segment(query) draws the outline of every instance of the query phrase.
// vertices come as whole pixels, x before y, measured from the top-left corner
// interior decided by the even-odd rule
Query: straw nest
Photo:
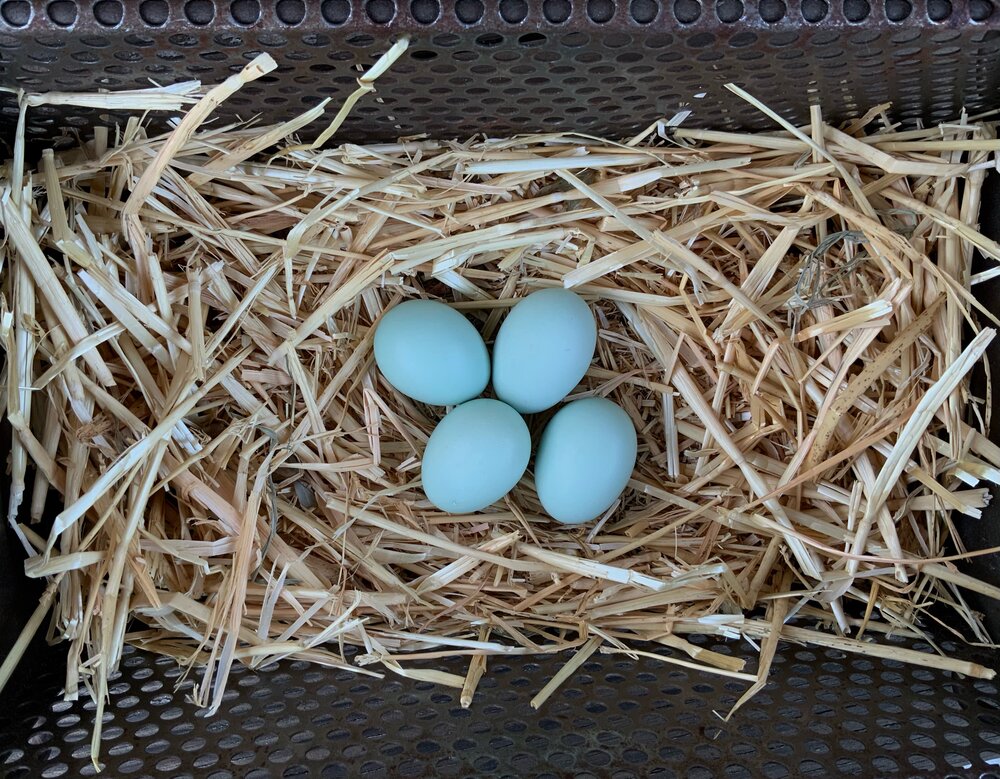
[[[567,652],[567,665],[534,700],[536,707],[593,652],[635,653],[746,681],[748,696],[763,684],[778,640],[812,643],[986,677],[993,671],[960,659],[890,647],[878,640],[888,633],[922,637],[932,604],[951,606],[970,641],[989,640],[961,592],[999,593],[951,564],[964,553],[949,514],[980,515],[1000,467],[1000,450],[985,437],[984,400],[970,395],[968,377],[994,333],[975,324],[973,286],[997,271],[969,272],[974,249],[997,261],[1000,248],[976,230],[981,184],[999,146],[990,125],[966,121],[927,130],[898,130],[881,107],[837,130],[815,109],[810,127],[795,128],[735,87],[730,87],[775,120],[775,133],[751,135],[690,130],[660,122],[620,143],[569,133],[451,143],[417,139],[382,145],[324,145],[350,107],[407,44],[400,42],[367,74],[318,144],[297,144],[293,135],[323,117],[325,103],[279,128],[205,124],[218,102],[275,66],[266,54],[204,95],[196,84],[114,95],[22,95],[21,108],[60,102],[182,112],[171,133],[149,138],[139,118],[68,153],[44,152],[36,169],[25,165],[23,135],[2,175],[4,402],[14,433],[10,518],[27,553],[26,573],[50,581],[42,602],[0,673],[0,685],[47,616],[49,637],[70,642],[66,694],[87,686],[101,707],[125,641],[197,668],[197,701],[215,711],[234,661],[256,665],[291,656],[374,676],[389,672],[460,688],[468,706],[490,655]],[[433,509],[420,490],[421,452],[441,412],[394,392],[373,366],[372,333],[382,313],[406,298],[438,298],[466,314],[490,341],[509,306],[533,290],[562,284],[588,299],[600,325],[596,359],[573,396],[607,395],[629,413],[639,434],[639,460],[628,488],[607,515],[584,527],[560,526],[542,513],[529,474],[504,501],[472,516],[447,515]],[[688,643],[691,632],[749,638],[761,648],[753,664]],[[64,506],[51,526],[37,524],[50,488],[61,494]],[[410,661],[464,656],[465,672],[437,670]]]

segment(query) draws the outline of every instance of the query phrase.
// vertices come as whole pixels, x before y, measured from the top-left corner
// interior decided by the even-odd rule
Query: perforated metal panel
[[[219,122],[264,112],[268,121],[292,117],[323,97],[343,98],[354,86],[358,66],[368,66],[396,34],[411,34],[414,45],[379,85],[378,99],[366,98],[344,126],[342,137],[361,140],[387,139],[419,132],[444,137],[568,128],[621,136],[685,108],[695,111],[688,123],[723,128],[767,128],[770,122],[721,86],[736,81],[790,119],[808,121],[808,103],[819,98],[832,120],[854,116],[877,104],[891,101],[894,119],[936,121],[954,118],[964,105],[972,112],[1000,107],[1000,13],[992,0],[759,0],[456,0],[326,0],[308,3],[301,0],[165,0],[74,2],[67,0],[3,0],[0,4],[0,83],[33,91],[130,88],[194,78],[217,83],[261,51],[269,51],[280,64],[277,71],[240,92],[220,109]],[[96,113],[39,108],[30,114],[31,137],[56,137],[92,126]],[[10,128],[17,113],[9,98],[1,118]]]
[[[172,661],[130,649],[112,686],[101,748],[107,776],[219,779],[274,777],[591,777],[656,777],[725,778],[945,776],[1000,778],[1000,702],[997,684],[834,651],[814,651],[785,646],[775,659],[774,682],[727,724],[714,713],[727,712],[746,686],[647,660],[605,657],[589,662],[536,713],[528,703],[564,660],[557,657],[491,661],[471,710],[460,709],[457,691],[391,678],[381,681],[293,662],[267,666],[256,673],[237,666],[224,704],[216,718],[205,718],[189,700],[192,683]],[[94,776],[88,753],[94,705],[60,701],[57,661],[31,674],[33,691],[0,715],[0,767],[5,778]],[[751,648],[719,643],[715,651],[749,653]]]
[[[371,64],[397,34],[411,35],[411,49],[345,123],[340,138],[367,141],[420,133],[446,137],[559,129],[623,136],[680,110],[692,110],[688,124],[725,128],[771,129],[771,123],[722,87],[736,81],[791,120],[805,123],[810,101],[820,100],[834,122],[889,101],[893,120],[935,122],[1000,107],[1000,11],[991,0],[497,0],[275,0],[96,0],[0,0],[0,85],[35,91],[134,88],[189,79],[218,83],[262,50],[273,54],[280,67],[227,102],[217,114],[217,123],[263,114],[267,123],[291,117],[327,96],[339,101],[353,89],[359,66]],[[205,719],[189,699],[191,684],[172,661],[129,650],[111,693],[102,751],[108,777],[533,776],[566,777],[1000,776],[1000,700],[997,685],[893,663],[782,646],[770,686],[728,724],[720,719],[745,687],[646,660],[606,657],[592,660],[537,713],[527,705],[564,658],[491,660],[472,709],[460,709],[455,691],[390,678],[380,682],[289,662],[252,673],[238,666],[224,708],[215,719]],[[92,775],[88,754],[93,705],[60,701],[60,657],[34,653],[0,707],[0,770],[5,778]],[[97,112],[38,107],[29,114],[28,133],[36,145],[69,141],[106,117]],[[0,97],[0,138],[9,138],[17,115],[11,96]],[[995,668],[999,657],[987,654],[975,659]],[[945,647],[968,658],[969,648]]]

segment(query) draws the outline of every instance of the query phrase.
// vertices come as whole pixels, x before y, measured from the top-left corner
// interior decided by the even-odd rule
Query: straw
[[[1000,473],[1000,448],[987,439],[988,402],[971,394],[968,382],[994,332],[979,326],[969,264],[974,250],[1000,260],[1000,248],[975,228],[987,158],[997,151],[993,127],[974,123],[866,134],[884,107],[844,127],[830,128],[817,106],[802,130],[736,86],[732,90],[777,123],[773,133],[654,128],[625,144],[567,132],[512,138],[338,145],[335,134],[352,105],[367,98],[408,45],[404,39],[388,49],[322,131],[327,101],[276,127],[214,126],[215,107],[276,65],[264,54],[219,86],[184,85],[115,95],[25,95],[22,113],[44,104],[185,111],[169,133],[150,138],[140,119],[96,136],[88,150],[42,150],[38,171],[28,167],[22,128],[12,164],[0,171],[0,265],[7,277],[0,309],[6,388],[1,401],[14,430],[10,519],[25,550],[27,575],[48,580],[44,597],[0,670],[1,687],[37,632],[69,641],[66,696],[76,698],[84,680],[100,711],[125,642],[170,656],[194,675],[197,704],[215,712],[223,703],[232,668],[295,658],[378,677],[390,673],[455,688],[462,706],[477,710],[489,656],[566,653],[567,663],[531,702],[540,708],[598,652],[648,658],[726,677],[750,698],[780,667],[771,663],[782,641],[802,642],[989,678],[994,672],[958,656],[917,652],[886,643],[887,634],[920,635],[934,608],[953,611],[956,635],[980,643],[987,635],[960,590],[996,598],[1000,590],[952,566],[970,554],[956,536],[950,512],[979,516]],[[374,364],[373,335],[383,313],[407,299],[439,299],[467,316],[491,343],[509,308],[538,288],[572,288],[588,302],[600,330],[596,356],[572,397],[605,396],[627,411],[640,438],[636,468],[621,498],[592,523],[564,527],[545,515],[530,472],[504,500],[473,515],[447,515],[429,504],[419,483],[423,448],[445,410],[413,402],[390,386]],[[732,656],[685,640],[693,632],[755,642]],[[30,524],[54,490],[63,505],[46,534]]]

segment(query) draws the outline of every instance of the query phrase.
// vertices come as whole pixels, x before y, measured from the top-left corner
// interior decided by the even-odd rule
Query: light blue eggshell
[[[530,457],[531,443],[529,431],[522,417],[507,404],[491,399],[477,399],[459,405],[442,419],[432,433],[424,452],[422,463],[422,480],[426,497],[439,509],[451,513],[467,513],[481,510],[499,500],[517,484],[526,469]]]
[[[377,366],[391,385],[400,392],[416,400],[433,405],[453,405],[462,403],[481,394],[489,382],[490,372],[489,355],[480,333],[461,313],[441,303],[427,300],[412,300],[400,304],[385,313],[377,327],[374,338],[374,353]]]
[[[627,413],[614,403],[602,398],[585,398],[567,404],[554,415],[544,430],[539,443],[534,472],[536,490],[542,506],[551,517],[565,524],[578,524],[597,518],[612,505],[625,488],[635,465],[637,452],[637,434]]]
[[[514,306],[499,329],[493,351],[493,385],[498,398],[509,404],[522,413],[534,413],[550,408],[570,393],[583,377],[594,355],[597,333],[594,317],[587,303],[575,293],[558,287],[534,292]]]

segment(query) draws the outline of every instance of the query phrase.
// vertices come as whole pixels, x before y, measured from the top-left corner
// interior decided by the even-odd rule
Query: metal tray
[[[344,98],[354,87],[358,69],[372,63],[396,35],[411,35],[411,49],[342,127],[341,140],[379,140],[419,134],[441,137],[561,130],[623,136],[685,110],[688,124],[725,129],[772,129],[768,121],[722,87],[735,81],[792,121],[807,122],[809,103],[821,101],[828,118],[837,122],[889,101],[892,120],[931,123],[1000,108],[1000,8],[991,0],[581,0],[215,0],[0,0],[0,85],[32,91],[122,89],[189,79],[219,82],[260,51],[269,51],[280,67],[222,106],[216,123],[262,116],[269,122],[290,118],[323,97]],[[774,682],[727,724],[715,712],[727,712],[742,689],[704,675],[619,657],[592,660],[537,713],[527,702],[563,662],[560,657],[491,662],[471,710],[461,710],[452,691],[390,678],[378,683],[291,662],[257,670],[235,669],[227,704],[214,720],[202,717],[188,698],[191,684],[173,662],[129,649],[113,685],[102,751],[108,777],[429,776],[534,776],[567,777],[1000,776],[1000,700],[996,684],[895,663],[783,645],[775,661]],[[5,777],[88,776],[92,704],[62,701],[60,652],[39,646],[20,670],[0,712],[0,769]],[[30,113],[27,131],[33,149],[73,142],[97,123],[121,119],[96,111],[42,107]],[[10,642],[19,607],[31,606],[37,591],[17,573],[21,563],[0,534],[0,651]],[[995,513],[962,528],[972,547],[998,543]],[[18,110],[9,94],[0,98],[0,138],[11,138]],[[1000,211],[995,193],[985,200],[984,218],[998,235]],[[997,582],[996,566],[982,558],[971,571]],[[981,649],[973,659],[996,667],[998,656]],[[741,648],[703,640],[718,652]]]

